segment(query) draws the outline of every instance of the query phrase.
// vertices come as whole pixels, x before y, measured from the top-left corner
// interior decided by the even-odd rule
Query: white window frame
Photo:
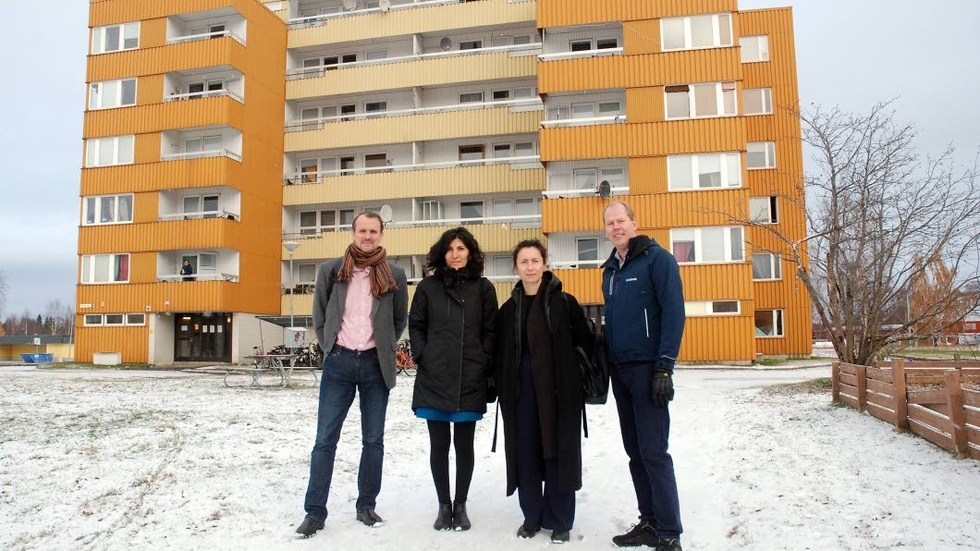
[[[460,201],[460,218],[463,224],[466,225],[480,223],[486,219],[486,202],[482,200],[472,200],[468,201]],[[479,215],[474,217],[463,217],[463,210],[464,206],[469,207],[473,207],[479,204]]]
[[[748,88],[743,90],[743,114],[747,116],[770,115],[773,113],[772,97],[772,88]],[[760,110],[754,111],[749,110],[754,103],[760,105]],[[751,96],[758,96],[757,98],[753,97],[750,101]]]
[[[741,302],[737,300],[714,300],[710,301],[685,301],[685,316],[690,317],[715,316],[737,316],[741,314]],[[722,309],[722,305],[730,305],[735,304],[735,311],[726,311]]]
[[[720,13],[681,17],[661,18],[661,47],[664,52],[703,49],[733,46],[732,18],[730,13]],[[702,19],[711,17],[712,31],[712,44],[705,46],[694,46],[693,41],[694,34],[692,28],[693,19]],[[684,45],[680,47],[668,48],[665,42],[666,37],[665,26],[679,21],[683,24]],[[723,41],[722,25],[727,28],[727,42]]]
[[[102,54],[135,49],[139,48],[140,22],[137,21],[93,28],[91,39],[91,47],[90,52],[93,54]],[[109,29],[117,29],[118,35],[118,43],[116,48],[109,50],[106,41]],[[126,46],[127,40],[136,42],[130,46]]]
[[[577,262],[586,263],[593,263],[601,260],[599,249],[601,245],[601,240],[597,237],[576,237],[575,242],[575,256]],[[580,245],[584,242],[588,242],[590,241],[595,244],[595,254],[596,258],[582,258],[582,251]]]
[[[471,39],[469,40],[463,40],[459,41],[458,46],[458,50],[462,51],[467,50],[474,50],[483,49],[483,39]],[[469,46],[464,49],[464,45]]]
[[[81,226],[101,225],[126,224],[133,224],[134,194],[120,194],[118,195],[112,195],[90,196],[83,197],[83,209]],[[120,214],[121,198],[128,198],[129,208],[129,215],[128,219],[121,219]],[[103,203],[106,198],[112,198],[112,212],[107,220]]]
[[[356,215],[356,209],[352,208],[334,208],[332,209],[318,209],[310,211],[301,211],[297,217],[297,223],[300,235],[318,235],[325,232],[343,231],[350,228],[350,225]],[[301,220],[302,215],[312,213],[315,215],[315,225],[311,226],[303,226]],[[333,213],[334,221],[332,224],[326,224],[324,213]],[[350,216],[351,222],[344,222],[344,215]]]
[[[781,309],[760,309],[754,311],[754,329],[756,338],[781,338],[785,337],[785,320],[784,311]],[[764,312],[770,313],[772,318],[773,326],[772,334],[760,333],[759,327],[756,323],[755,317]]]
[[[776,168],[776,159],[775,142],[768,141],[766,142],[747,142],[747,149],[746,164],[748,170],[763,170]],[[762,165],[753,166],[751,160],[753,156],[758,157],[761,153],[763,162]]]
[[[672,155],[667,157],[668,169],[668,191],[695,191],[707,189],[733,189],[742,187],[741,154],[737,152],[724,152],[720,153],[708,153],[693,155]],[[711,157],[717,158],[720,164],[721,186],[702,185],[701,180],[702,173],[700,169],[702,163]],[[684,162],[690,169],[691,187],[681,187],[674,177],[674,167]],[[678,169],[684,168],[681,165]]]
[[[460,104],[473,103],[483,103],[485,98],[485,93],[481,90],[482,91],[476,91],[460,92],[458,97]]]
[[[759,197],[749,197],[749,218],[753,223],[762,224],[775,224],[779,222],[777,200],[777,196],[763,196]]]
[[[388,56],[388,49],[383,49],[381,50],[374,50],[365,52],[365,61],[374,61],[386,59]]]
[[[753,269],[753,281],[776,281],[781,280],[781,259],[778,255],[768,252],[753,253],[751,257]],[[767,263],[770,277],[757,277],[756,266],[761,263],[756,262],[757,257],[761,261]]]
[[[111,314],[104,314],[104,325],[114,327],[121,326],[125,326],[126,315],[119,313],[115,313]],[[118,319],[118,322],[113,320]]]
[[[111,166],[133,164],[135,139],[134,135],[128,135],[124,136],[117,136],[97,138],[93,138],[86,140],[86,167]],[[102,160],[102,154],[106,152],[106,148],[109,148],[109,154],[112,158],[103,164]]]
[[[131,256],[127,253],[114,253],[116,254],[86,255],[82,255],[82,268],[79,281],[83,284],[107,284],[128,283],[132,269],[131,262]],[[126,257],[127,270],[126,270],[127,276],[125,280],[121,279],[114,279],[115,275],[111,275],[115,268],[117,262],[117,258]],[[99,262],[108,262],[107,268],[110,273],[110,279],[103,281],[95,279]]]
[[[132,106],[136,104],[137,94],[137,78],[124,79],[96,82],[91,83],[89,87],[89,110],[95,110],[115,108]],[[124,103],[124,97],[128,84],[132,85],[131,100],[129,103]],[[110,97],[114,100],[110,102]]]
[[[712,118],[736,116],[738,112],[736,93],[737,89],[735,81],[727,81],[723,82],[686,84],[665,86],[664,91],[665,120],[683,120],[703,118]],[[706,115],[698,115],[698,106],[695,88],[702,88],[714,85],[715,113]],[[671,95],[685,95],[688,103],[688,115],[670,115],[670,105],[668,100]],[[667,91],[675,87],[687,87],[687,91]]]
[[[83,326],[100,326],[104,325],[104,316],[101,314],[84,314],[83,319]]]
[[[296,265],[296,277],[297,279],[296,284],[315,284],[316,279],[319,266],[315,263],[304,263]],[[312,276],[308,279],[303,279],[303,274],[304,270],[312,271]]]
[[[216,218],[221,211],[220,204],[220,193],[213,192],[211,193],[189,193],[181,196],[181,214],[185,216],[198,216],[202,218]],[[204,210],[204,205],[205,199],[214,197],[218,203],[215,210],[211,211]],[[194,211],[189,211],[185,210],[187,199],[197,199],[198,205],[198,210]]]
[[[146,323],[146,315],[143,313],[126,313],[125,316],[125,326],[144,326]],[[137,318],[140,321],[136,321]]]
[[[678,228],[672,229],[670,235],[671,254],[676,255],[675,247],[677,243],[693,241],[695,257],[693,261],[677,259],[678,264],[684,265],[701,264],[719,264],[743,262],[745,260],[744,229],[740,226],[710,226],[712,227]],[[705,230],[722,230],[722,245],[724,252],[724,258],[720,260],[704,260]],[[682,232],[693,232],[693,237],[682,239],[677,235]],[[732,250],[737,245],[737,251]]]
[[[752,36],[742,36],[739,40],[741,63],[768,62],[770,59],[770,54],[767,35],[754,35]]]

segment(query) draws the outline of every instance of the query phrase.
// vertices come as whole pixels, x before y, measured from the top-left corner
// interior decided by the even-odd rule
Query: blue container
[[[24,361],[28,363],[34,363],[38,364],[45,363],[53,363],[53,354],[49,353],[21,353],[21,356]]]

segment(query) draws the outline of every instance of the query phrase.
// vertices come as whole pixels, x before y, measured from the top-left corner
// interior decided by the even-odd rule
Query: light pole
[[[287,241],[283,243],[283,247],[287,249],[289,253],[289,285],[290,307],[290,328],[295,327],[294,320],[294,306],[293,291],[294,287],[293,276],[293,253],[300,245],[300,243],[293,241]]]

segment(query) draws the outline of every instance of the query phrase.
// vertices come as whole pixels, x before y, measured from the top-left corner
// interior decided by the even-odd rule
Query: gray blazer
[[[373,299],[372,313],[374,334],[379,362],[384,379],[388,388],[394,388],[396,381],[396,352],[397,341],[407,325],[408,292],[406,276],[402,269],[389,262],[398,290]],[[313,305],[313,321],[318,341],[325,355],[328,355],[336,343],[344,310],[348,286],[346,282],[337,281],[337,275],[344,258],[338,258],[323,263],[320,267],[316,283]]]

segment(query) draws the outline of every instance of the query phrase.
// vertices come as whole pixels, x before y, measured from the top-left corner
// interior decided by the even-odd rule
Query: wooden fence
[[[909,430],[937,445],[954,453],[961,458],[970,457],[980,460],[980,361],[925,361],[910,363],[899,358],[878,366],[867,366],[836,362],[832,366],[832,400],[841,402],[892,424],[899,430]]]

